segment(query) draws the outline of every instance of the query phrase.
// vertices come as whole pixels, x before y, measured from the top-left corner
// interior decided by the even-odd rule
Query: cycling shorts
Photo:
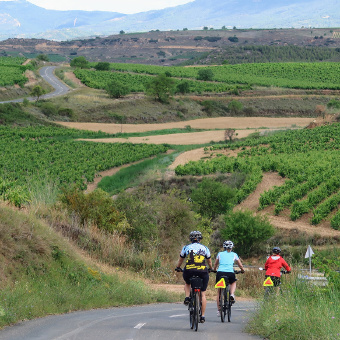
[[[224,276],[228,277],[228,281],[230,285],[231,284],[235,282],[236,280],[237,282],[236,276],[234,272],[224,272],[218,271],[216,274],[216,284],[219,280],[220,282],[221,277]]]
[[[201,291],[206,291],[207,289],[208,284],[209,280],[209,276],[208,272],[201,271],[188,270],[184,270],[183,273],[183,277],[184,281],[188,284],[190,284],[190,278],[193,276],[197,276],[203,279],[203,285],[201,289]]]
[[[275,276],[271,276],[267,275],[265,276],[266,278],[270,277],[274,285],[274,287],[276,287],[280,285],[281,283],[280,277]]]

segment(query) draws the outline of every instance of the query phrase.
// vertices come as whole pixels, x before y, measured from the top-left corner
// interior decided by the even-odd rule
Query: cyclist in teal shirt
[[[214,266],[214,271],[218,270],[217,271],[216,276],[216,284],[220,280],[222,276],[227,276],[229,281],[230,289],[230,296],[231,300],[235,302],[235,298],[236,282],[237,280],[234,271],[233,266],[235,261],[240,268],[242,273],[244,273],[244,268],[242,263],[238,256],[235,252],[231,252],[234,245],[232,241],[228,240],[223,243],[224,251],[218,253]],[[218,289],[217,298],[217,306],[219,309],[219,299],[220,289]],[[218,315],[220,315],[219,312],[218,310]]]

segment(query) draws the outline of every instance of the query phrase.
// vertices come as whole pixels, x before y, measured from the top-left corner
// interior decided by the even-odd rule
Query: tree
[[[176,92],[179,93],[186,94],[184,93],[189,93],[190,91],[190,83],[187,81],[183,81],[178,84],[177,84],[176,88]]]
[[[214,76],[213,71],[211,69],[205,68],[199,69],[197,79],[199,80],[208,81],[212,81]]]
[[[32,90],[31,92],[31,96],[36,97],[36,102],[38,102],[40,98],[44,93],[45,95],[45,89],[44,91],[40,85],[36,85]]]
[[[236,190],[224,184],[208,178],[205,178],[191,194],[191,198],[197,211],[202,215],[210,218],[214,218],[218,215],[227,213],[235,204],[236,200]]]
[[[236,100],[232,100],[228,105],[228,108],[231,113],[236,114],[243,110],[243,104],[240,102]]]
[[[81,56],[77,57],[76,57],[70,62],[70,66],[73,67],[84,69],[85,68],[89,68],[88,62],[85,57]]]
[[[233,129],[229,128],[225,130],[225,140],[228,140],[229,138],[229,141],[232,141],[232,138],[235,132],[235,129]]]
[[[111,81],[106,87],[106,91],[108,94],[110,98],[120,98],[130,93],[130,92],[129,88],[125,85],[118,81],[114,80],[115,81]]]
[[[108,62],[99,62],[93,67],[98,71],[108,71],[110,68],[110,63]]]
[[[48,62],[49,60],[48,56],[44,54],[40,54],[38,55],[37,55],[36,59],[41,61],[45,61]]]
[[[126,31],[122,30],[118,33],[121,34],[125,34],[125,32]]]
[[[174,81],[172,78],[168,77],[164,74],[160,74],[152,79],[145,87],[146,89],[146,93],[150,96],[154,97],[157,100],[163,103],[165,103],[169,101],[170,96],[174,93],[175,89],[175,86]]]
[[[225,216],[225,222],[226,226],[219,231],[223,240],[231,239],[237,246],[237,254],[246,256],[256,255],[255,251],[260,249],[260,245],[264,243],[275,234],[275,230],[268,220],[266,216],[254,215],[250,210],[239,211],[231,212]]]

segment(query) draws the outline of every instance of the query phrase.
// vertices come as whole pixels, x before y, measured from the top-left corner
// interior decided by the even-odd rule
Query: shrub
[[[327,103],[327,107],[329,108],[333,108],[340,109],[340,100],[333,99],[331,100]]]
[[[120,98],[130,93],[130,89],[125,85],[118,81],[112,81],[107,85],[106,90],[110,98]]]
[[[98,71],[109,71],[110,67],[110,63],[108,62],[99,62],[93,67]]]
[[[72,109],[70,108],[60,108],[58,109],[58,113],[60,116],[64,116],[72,118],[74,115],[74,113]]]
[[[98,189],[88,194],[85,193],[77,188],[72,188],[68,189],[64,189],[60,199],[70,213],[74,213],[79,217],[80,221],[83,225],[88,224],[94,224],[99,228],[111,232],[115,231],[124,232],[129,228],[125,216],[118,211],[114,206],[113,201],[107,193],[100,189]]]
[[[236,190],[224,184],[208,178],[205,178],[192,193],[191,197],[197,210],[201,215],[213,218],[220,214],[224,214],[233,207],[236,201]]]
[[[225,220],[226,226],[220,231],[222,239],[225,240],[231,239],[237,246],[237,254],[246,256],[256,255],[256,250],[260,249],[260,245],[266,242],[269,238],[275,234],[275,230],[266,217],[258,215],[253,215],[253,212],[247,210],[232,212],[226,215]]]
[[[40,105],[40,108],[43,114],[47,116],[53,116],[58,114],[58,110],[56,106],[53,103],[45,102]]]
[[[186,94],[184,93],[189,93],[190,91],[190,85],[188,81],[183,81],[179,83],[176,87],[176,92],[179,93]]]
[[[228,108],[230,112],[236,114],[241,112],[243,108],[243,104],[240,102],[236,100],[232,100],[228,105]]]
[[[214,76],[213,72],[212,70],[207,68],[203,68],[198,71],[197,79],[199,80],[208,81],[212,81]]]

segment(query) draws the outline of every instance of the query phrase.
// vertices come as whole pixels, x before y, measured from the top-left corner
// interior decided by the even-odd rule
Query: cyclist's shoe
[[[220,312],[221,311],[217,310],[217,317],[220,317]]]
[[[231,303],[235,303],[235,296],[234,295],[230,295],[230,299]]]
[[[188,305],[190,301],[190,297],[185,297],[184,304],[184,305]]]
[[[201,316],[200,319],[200,323],[204,323],[205,321],[205,316]]]

